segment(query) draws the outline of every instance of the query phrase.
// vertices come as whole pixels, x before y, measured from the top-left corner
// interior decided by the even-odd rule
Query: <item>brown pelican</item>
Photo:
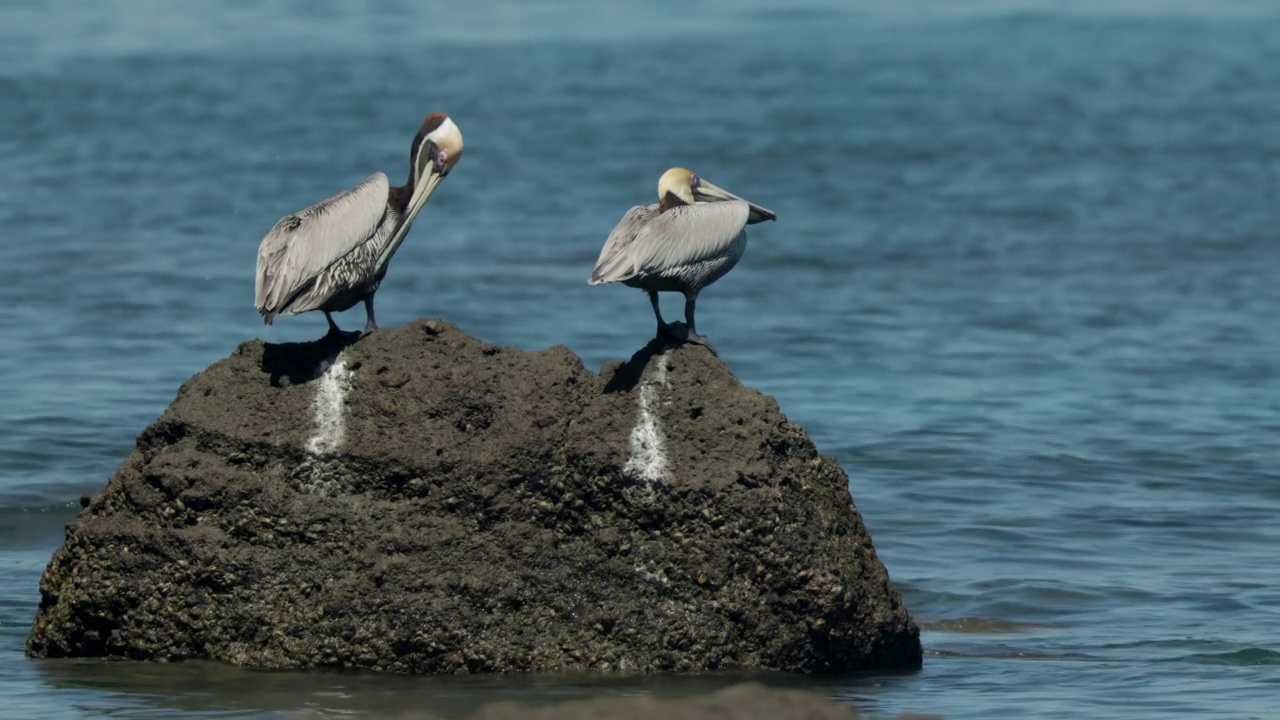
[[[703,345],[715,352],[706,339],[695,331],[695,306],[698,293],[732,269],[743,255],[746,245],[745,225],[778,218],[775,212],[749,202],[710,183],[685,168],[671,168],[662,175],[658,184],[659,203],[633,207],[624,216],[608,237],[589,280],[592,285],[618,281],[647,291],[657,320],[657,334]],[[673,324],[663,323],[657,292],[679,291],[685,295],[685,333],[680,335]]]
[[[279,314],[291,315],[318,309],[324,312],[331,336],[341,333],[330,314],[346,310],[363,300],[368,318],[362,336],[377,328],[372,301],[392,256],[403,241],[414,220],[433,192],[461,157],[464,141],[458,128],[445,113],[427,115],[411,144],[409,176],[404,186],[391,187],[385,173],[376,172],[355,187],[281,219],[263,239],[258,250],[254,303],[268,325]]]

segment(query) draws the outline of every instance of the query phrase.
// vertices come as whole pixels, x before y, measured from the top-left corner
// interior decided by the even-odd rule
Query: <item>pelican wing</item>
[[[389,183],[385,174],[378,171],[353,188],[337,194],[306,209],[282,218],[262,240],[258,252],[255,288],[255,305],[260,313],[280,313],[293,297],[320,273],[371,237],[384,217],[388,202]]]
[[[656,213],[656,205],[632,208],[614,229],[606,243],[589,282],[595,284],[621,281],[655,274],[719,256],[743,231],[748,219],[749,205],[741,201],[723,201],[674,207],[662,213]]]
[[[651,217],[656,217],[659,207],[657,203],[644,206],[635,206],[628,211],[611,232],[602,249],[588,282],[594,285],[618,280],[623,278],[613,276],[617,274],[617,267],[626,263],[628,249],[634,242],[640,232]]]

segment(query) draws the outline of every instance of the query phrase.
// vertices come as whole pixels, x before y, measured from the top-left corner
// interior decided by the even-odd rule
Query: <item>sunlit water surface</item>
[[[38,598],[38,578],[84,494],[96,492],[183,381],[248,339],[307,340],[324,332],[323,318],[310,314],[263,328],[251,306],[255,246],[276,219],[382,170],[402,181],[410,137],[426,112],[445,108],[466,132],[466,153],[400,250],[378,299],[384,326],[439,315],[488,340],[531,350],[566,343],[592,368],[638,349],[653,328],[643,294],[584,282],[605,235],[627,207],[654,199],[657,175],[676,163],[779,212],[779,222],[754,227],[745,261],[701,298],[699,324],[742,380],[772,395],[843,466],[881,557],[924,631],[925,667],[913,675],[765,679],[819,690],[873,713],[936,712],[950,718],[1280,718],[1280,131],[1280,11],[1274,3],[949,3],[644,3],[631,8],[568,2],[387,3],[374,12],[331,2],[4,2],[0,7],[0,219],[6,271],[0,290],[0,692],[7,717],[286,717],[301,709],[342,716],[423,708],[458,717],[491,698],[545,700],[603,692],[692,692],[728,684],[739,676],[414,678],[250,672],[218,665],[30,661],[21,653]],[[359,309],[338,318],[352,329],[364,321]]]

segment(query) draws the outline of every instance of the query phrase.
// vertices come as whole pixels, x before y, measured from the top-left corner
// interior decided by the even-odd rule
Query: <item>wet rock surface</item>
[[[597,376],[564,346],[531,353],[484,343],[441,321],[427,320],[375,333],[342,349],[324,342],[283,345],[249,342],[183,385],[170,408],[139,436],[135,450],[72,524],[41,580],[41,603],[26,650],[33,656],[113,656],[157,660],[201,657],[266,668],[335,667],[418,673],[500,672],[561,670],[646,671],[747,667],[813,672],[920,667],[919,633],[878,558],[849,494],[845,473],[782,414],[773,399],[743,386],[705,347],[648,345],[625,363],[608,363]]]

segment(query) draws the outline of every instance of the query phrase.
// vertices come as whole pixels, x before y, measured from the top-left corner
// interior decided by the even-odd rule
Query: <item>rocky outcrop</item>
[[[34,656],[119,656],[141,659],[209,658],[265,668],[337,667],[420,673],[592,670],[643,671],[746,667],[815,672],[920,666],[918,630],[894,590],[849,495],[845,473],[781,413],[773,399],[743,386],[705,347],[648,345],[625,363],[609,363],[597,376],[564,346],[528,353],[486,343],[431,319],[375,333],[342,349],[321,342],[280,346],[251,341],[185,384],[168,410],[139,436],[134,452],[73,523],[42,578],[40,607],[26,650]]]

